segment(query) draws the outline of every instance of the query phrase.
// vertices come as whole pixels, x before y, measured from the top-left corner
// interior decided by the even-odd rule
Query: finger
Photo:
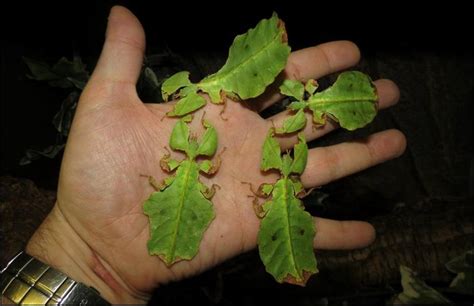
[[[406,141],[405,137],[400,131],[392,129],[374,134],[361,141],[348,142],[326,147],[315,148],[310,150],[308,156],[307,166],[301,177],[301,181],[305,187],[310,188],[323,185],[335,180],[368,168],[401,155],[404,151],[406,147]]]
[[[357,46],[353,43],[349,41],[334,41],[316,46],[295,51],[290,54],[285,70],[280,76],[281,79],[291,79],[305,81],[312,78],[317,79],[331,73],[346,69],[357,64],[360,59],[360,52]],[[279,82],[275,82],[260,98],[247,102],[255,110],[259,112],[282,99],[282,95],[278,91]]]
[[[314,241],[314,248],[319,249],[354,249],[364,247],[370,245],[375,239],[375,231],[373,226],[366,222],[356,221],[338,221],[316,217],[315,220],[316,235]]]
[[[374,82],[379,97],[378,106],[379,109],[384,109],[394,105],[398,102],[400,95],[399,89],[395,83],[387,79],[381,79]],[[326,134],[338,127],[337,123],[331,120],[327,120],[326,124],[320,128],[314,128],[312,122],[312,114],[308,112],[306,115],[307,122],[303,131],[307,140],[310,141]],[[269,128],[274,126],[278,127],[282,126],[285,119],[291,115],[290,111],[284,111],[267,119],[269,122]],[[285,135],[281,137],[277,137],[283,150],[285,150],[292,147],[297,141],[296,135]]]
[[[139,76],[141,69],[145,47],[145,36],[143,28],[137,18],[126,8],[119,6],[114,6],[111,10],[108,20],[105,42],[97,65],[91,77],[90,82],[112,82],[129,83],[135,86]]]

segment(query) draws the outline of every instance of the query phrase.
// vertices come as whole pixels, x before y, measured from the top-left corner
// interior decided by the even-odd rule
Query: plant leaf
[[[36,60],[24,57],[23,59],[28,66],[32,74],[27,77],[40,81],[48,81],[49,85],[54,87],[65,88],[75,87],[78,89],[82,90],[89,78],[89,73],[86,68],[86,65],[84,64],[79,56],[74,56],[72,61],[70,61],[64,57],[60,58],[56,64],[51,67],[47,64]]]
[[[300,81],[286,79],[280,87],[279,89],[280,89],[281,94],[297,99],[299,101],[303,100],[304,96],[304,93],[305,89],[303,85]]]
[[[29,78],[40,81],[48,81],[58,79],[59,77],[56,73],[52,72],[51,68],[47,63],[26,57],[23,57],[23,60],[26,64],[31,72],[31,75],[28,75]]]
[[[442,304],[453,305],[453,303],[446,298],[440,293],[426,284],[423,280],[419,279],[414,271],[407,267],[400,264],[401,279],[403,290],[403,292],[398,295],[393,302],[393,305],[416,305],[423,304],[427,305]]]
[[[80,94],[78,91],[72,91],[63,101],[60,109],[55,115],[53,119],[53,124],[57,130],[60,134],[67,137],[72,123],[79,98]]]
[[[256,97],[263,93],[266,87],[273,82],[278,74],[284,69],[291,48],[287,45],[286,32],[283,24],[278,18],[275,13],[270,19],[264,19],[258,23],[255,28],[242,35],[237,36],[229,50],[229,55],[227,60],[223,67],[217,72],[203,79],[197,86],[209,95],[213,103],[218,103],[222,102],[221,92],[237,94],[242,99],[246,99]]]
[[[211,202],[205,198],[200,189],[201,184],[198,180],[199,174],[199,166],[194,160],[184,160],[177,169],[175,178],[168,187],[161,191],[152,193],[150,197],[144,204],[144,213],[149,216],[150,224],[150,239],[147,244],[150,255],[157,255],[169,266],[180,260],[190,260],[197,254],[202,236],[215,216]]]
[[[354,71],[342,73],[331,87],[321,92],[315,94],[308,99],[308,106],[313,113],[313,120],[315,124],[321,125],[325,124],[325,116],[328,115],[339,123],[341,127],[350,130],[354,130],[364,126],[373,120],[377,111],[376,106],[377,96],[375,88],[368,76],[360,72]]]
[[[163,100],[167,101],[170,95],[171,95],[180,89],[180,88],[188,86],[192,84],[190,80],[189,79],[189,74],[191,74],[187,71],[182,71],[177,73],[176,73],[164,81],[161,88]]]
[[[307,122],[306,117],[304,111],[304,109],[299,109],[295,114],[285,119],[281,128],[276,128],[275,133],[278,134],[283,134],[292,133],[300,130],[303,129]]]
[[[282,168],[281,150],[279,144],[273,136],[273,132],[271,130],[264,141],[263,148],[261,164],[261,170],[266,171],[272,169],[281,170]]]
[[[265,216],[262,220],[258,237],[259,253],[267,271],[279,282],[286,282],[304,286],[311,275],[317,272],[316,261],[313,249],[313,242],[315,234],[313,220],[310,214],[304,211],[302,203],[295,195],[295,190],[294,183],[288,178],[281,178],[274,186],[272,194],[272,199]]]
[[[41,150],[31,149],[26,150],[25,155],[25,157],[24,155],[18,163],[22,166],[29,164],[33,161],[38,159],[42,157],[46,157],[51,159],[55,157],[64,149],[65,145],[64,143],[60,144],[57,144],[51,145]]]

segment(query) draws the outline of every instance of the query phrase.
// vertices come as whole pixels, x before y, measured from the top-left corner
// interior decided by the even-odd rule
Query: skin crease
[[[115,303],[145,303],[153,289],[164,283],[175,281],[197,274],[241,253],[255,248],[259,221],[253,210],[249,187],[241,182],[251,182],[256,186],[264,182],[274,183],[278,175],[260,173],[261,146],[273,121],[277,125],[287,116],[286,112],[264,121],[254,110],[261,110],[278,101],[280,96],[270,89],[262,98],[245,103],[228,101],[223,120],[220,115],[223,106],[209,103],[194,114],[191,130],[201,132],[200,118],[204,116],[217,130],[219,139],[218,153],[225,148],[220,169],[214,176],[200,178],[208,186],[215,184],[220,186],[212,200],[217,216],[205,233],[198,255],[192,261],[182,261],[168,268],[155,256],[148,256],[146,245],[149,235],[148,218],[143,214],[142,205],[153,189],[141,174],[153,176],[159,181],[169,176],[160,169],[159,161],[166,152],[170,134],[176,120],[164,117],[173,104],[144,105],[137,96],[135,84],[140,72],[145,46],[144,31],[136,17],[124,7],[114,7],[111,12],[103,50],[96,68],[80,99],[66,148],[61,168],[56,206],[28,243],[27,252],[78,280],[95,287],[109,301]],[[315,187],[396,157],[403,153],[406,143],[403,134],[395,129],[374,134],[365,140],[309,150],[308,167],[300,178],[306,188]],[[360,53],[352,42],[338,41],[293,52],[283,76],[303,80],[322,77],[326,74],[351,67],[359,61]],[[365,222],[349,221],[343,222],[314,218],[318,228],[314,246],[321,249],[350,249],[366,246],[375,239],[373,226]],[[380,97],[379,108],[384,108],[397,103],[399,94],[396,85],[388,80],[380,80],[375,82]],[[307,125],[305,133],[308,142],[337,128],[334,123],[316,131]],[[290,147],[296,142],[296,136],[280,138],[283,149]],[[173,151],[171,157],[180,160],[185,156]]]

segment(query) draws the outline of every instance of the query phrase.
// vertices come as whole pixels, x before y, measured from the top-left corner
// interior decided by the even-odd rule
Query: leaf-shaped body
[[[392,302],[392,305],[436,305],[440,304],[445,305],[455,305],[445,297],[439,292],[426,284],[424,281],[417,277],[417,274],[412,270],[406,266],[400,265],[401,281],[403,289],[403,292],[398,295]]]
[[[149,216],[151,237],[148,243],[149,254],[158,255],[168,266],[180,260],[190,260],[197,254],[203,234],[215,216],[211,202],[205,198],[200,189],[201,184],[198,179],[199,175],[199,165],[195,162],[191,160],[184,160],[177,169],[175,177],[171,184],[161,191],[152,193],[150,197],[144,204],[144,213]]]
[[[272,200],[268,206],[265,217],[262,220],[258,237],[259,250],[260,256],[268,272],[273,275],[278,282],[287,282],[301,285],[305,285],[306,282],[311,275],[317,272],[316,264],[316,260],[313,249],[313,242],[315,234],[314,225],[311,215],[305,211],[301,202],[295,195],[295,187],[293,182],[288,178],[281,178],[274,186],[272,193]]]
[[[286,32],[283,24],[278,18],[275,13],[272,18],[263,20],[253,29],[242,35],[237,36],[230,48],[228,58],[224,66],[217,72],[203,79],[198,85],[198,87],[209,94],[213,102],[217,103],[221,101],[221,91],[228,93],[235,93],[242,99],[246,99],[255,97],[261,94],[268,85],[272,83],[285,66],[290,50],[286,40]]]
[[[375,88],[368,76],[360,72],[354,71],[342,73],[331,87],[321,92],[313,94],[308,100],[308,107],[313,113],[313,122],[321,125],[325,124],[325,120],[324,115],[328,115],[339,122],[340,126],[348,130],[354,130],[364,126],[373,120],[376,114],[377,110],[376,106],[377,96]]]
[[[322,92],[314,93],[319,85],[313,80],[309,80],[303,88],[310,97],[306,100],[300,98],[303,84],[297,85],[298,81],[286,80],[280,88],[281,93],[290,96],[294,97],[298,100],[292,103],[287,107],[297,113],[284,120],[282,127],[276,129],[276,134],[292,133],[300,130],[306,125],[306,118],[303,113],[303,109],[310,109],[313,113],[313,122],[317,125],[325,125],[326,115],[339,122],[340,126],[348,130],[354,130],[362,127],[371,122],[377,113],[377,107],[376,103],[378,98],[375,88],[370,78],[363,73],[356,71],[348,71],[340,74],[335,83],[330,87]]]

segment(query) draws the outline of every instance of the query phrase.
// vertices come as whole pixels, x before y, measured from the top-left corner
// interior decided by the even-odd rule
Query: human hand
[[[219,149],[226,148],[220,170],[212,178],[201,177],[202,182],[207,185],[217,184],[221,187],[212,198],[216,217],[204,235],[198,255],[190,261],[181,261],[168,268],[158,257],[148,255],[146,243],[150,235],[148,219],[143,213],[142,205],[153,190],[142,174],[151,175],[160,181],[168,175],[160,169],[159,162],[166,151],[171,130],[176,120],[164,117],[174,103],[156,104],[143,104],[136,94],[136,84],[141,68],[145,44],[144,32],[138,20],[127,10],[121,7],[114,7],[111,12],[103,51],[93,74],[81,96],[69,137],[62,164],[56,206],[29,242],[27,249],[28,253],[58,268],[71,277],[94,287],[110,302],[119,303],[145,301],[152,290],[161,284],[182,279],[201,272],[229,258],[256,247],[259,220],[255,215],[246,182],[261,183],[275,181],[276,176],[260,173],[261,147],[269,128],[282,122],[288,113],[282,113],[266,120],[261,118],[257,113],[281,99],[277,91],[267,93],[264,98],[243,103],[228,101],[223,120],[220,115],[222,107],[210,103],[193,115],[197,118],[204,116],[218,131]],[[347,143],[310,150],[307,168],[300,178],[306,188],[316,187],[400,155],[405,149],[405,138],[398,130],[389,130],[372,135],[363,141]],[[357,63],[360,55],[356,45],[340,40],[291,53],[285,73],[287,77],[302,80],[317,78],[349,67]],[[362,247],[371,243],[375,236],[373,227],[366,222],[348,221],[343,222],[316,218],[317,230],[314,246],[323,249],[346,249]],[[387,80],[377,80],[376,85],[380,98],[379,107],[384,108],[397,103],[399,93],[396,85]],[[304,133],[308,141],[322,136],[337,127],[329,122],[324,128],[314,130],[309,123]],[[289,148],[296,142],[295,137],[280,138],[283,149]],[[198,120],[193,120],[191,130],[203,130]]]

